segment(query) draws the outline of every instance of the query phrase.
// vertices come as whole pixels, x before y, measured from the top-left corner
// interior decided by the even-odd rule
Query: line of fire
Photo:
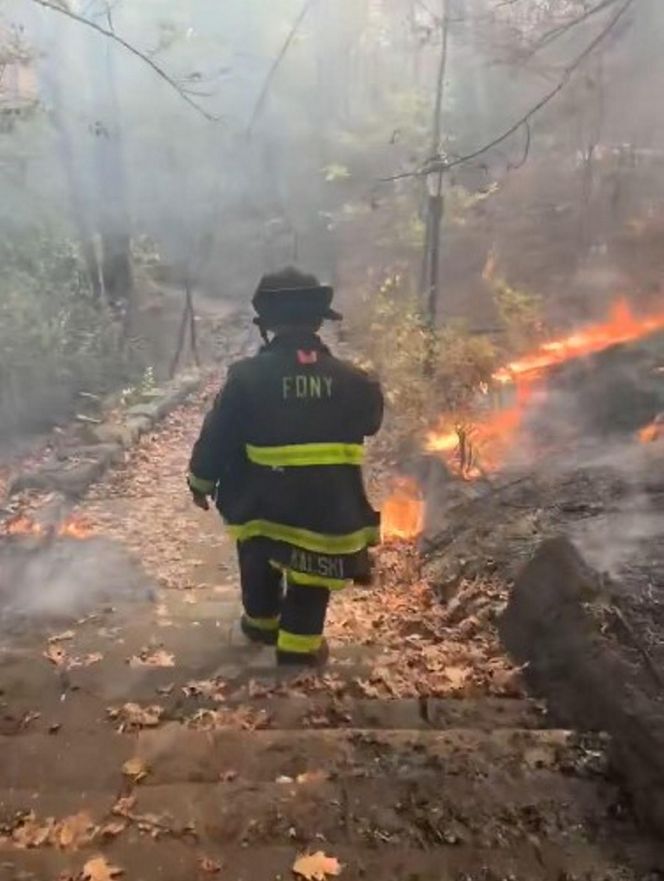
[[[564,387],[565,371],[574,376],[575,396],[588,376],[606,371],[606,366],[591,357],[606,352],[619,365],[624,350],[664,333],[664,312],[637,315],[626,298],[615,301],[606,320],[580,327],[567,335],[543,343],[534,350],[494,371],[491,385],[478,388],[475,405],[464,413],[443,413],[438,423],[421,438],[422,452],[438,458],[452,476],[464,481],[479,481],[525,461],[535,462],[565,444],[568,448],[588,439],[580,414],[560,413],[562,422],[558,421],[558,438],[552,428],[557,420],[555,395]],[[627,415],[627,419],[619,419],[608,428],[631,437],[635,443],[651,443],[664,437],[664,415],[660,410],[663,400],[661,393],[648,393],[647,386],[661,384],[664,367],[655,357],[646,360],[641,383],[622,393],[627,396],[616,403]],[[382,514],[382,536],[385,541],[417,538],[425,529],[426,488],[413,477],[402,476],[395,479],[393,492],[384,503]],[[610,384],[605,384],[595,405],[601,408],[616,391]],[[589,402],[581,399],[581,407]]]

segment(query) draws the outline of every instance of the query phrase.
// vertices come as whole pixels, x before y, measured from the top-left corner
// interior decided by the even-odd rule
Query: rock
[[[101,476],[108,464],[108,460],[102,458],[95,461],[83,463],[72,468],[44,468],[19,475],[10,485],[9,490],[10,495],[29,489],[39,490],[49,492],[53,491],[61,493],[69,498],[78,498],[83,495],[87,488]]]
[[[600,575],[589,567],[572,544],[565,537],[545,540],[518,577],[507,608],[499,624],[501,637],[513,657],[526,667],[525,676],[532,689],[545,698],[552,715],[562,724],[582,730],[606,731],[611,738],[613,762],[631,795],[638,815],[660,835],[664,835],[664,708],[656,696],[646,692],[638,670],[617,644],[608,640],[600,630],[597,610],[609,600]]]
[[[152,422],[147,416],[132,416],[127,418],[125,425],[126,430],[131,437],[133,442],[137,439],[152,427]]]
[[[89,438],[95,443],[102,445],[114,444],[125,448],[132,444],[132,439],[123,423],[105,423],[101,425],[93,427],[88,431]]]
[[[131,406],[127,411],[127,416],[131,418],[138,417],[148,418],[154,424],[160,416],[161,400],[158,400],[151,403],[143,403]]]

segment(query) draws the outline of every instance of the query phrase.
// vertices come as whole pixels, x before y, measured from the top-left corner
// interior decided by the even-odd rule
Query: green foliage
[[[80,391],[98,392],[110,389],[135,369],[131,355],[123,341],[122,330],[104,306],[95,299],[82,261],[74,244],[64,237],[33,229],[29,235],[5,237],[0,243],[0,423],[3,435],[17,429],[44,426],[68,412]]]
[[[322,169],[323,174],[326,182],[330,183],[342,180],[346,180],[350,178],[351,174],[347,166],[339,163],[331,163]]]
[[[467,225],[470,213],[474,208],[494,195],[499,191],[499,186],[496,182],[485,190],[476,192],[470,191],[461,185],[451,186],[446,195],[446,211],[449,221],[459,226]]]
[[[376,293],[368,292],[363,298],[361,313],[356,316],[356,330],[368,355],[366,365],[379,373],[390,409],[391,426],[396,435],[405,439],[418,430],[426,428],[443,410],[457,410],[467,405],[483,385],[488,383],[497,365],[497,353],[489,338],[470,334],[462,322],[449,324],[433,332],[423,323],[413,291],[409,291],[400,275],[396,274],[387,278]]]
[[[541,298],[537,295],[511,286],[502,279],[497,279],[493,282],[494,288],[494,299],[501,320],[507,331],[507,338],[508,348],[513,351],[519,351],[532,346],[542,334],[543,326],[543,307]]]
[[[121,402],[123,406],[130,406],[144,401],[153,397],[157,389],[157,386],[154,369],[150,364],[145,369],[138,383],[127,387],[122,390],[120,397]]]

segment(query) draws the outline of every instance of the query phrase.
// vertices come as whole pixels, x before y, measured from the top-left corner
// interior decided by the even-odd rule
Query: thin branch
[[[304,4],[299,14],[295,20],[279,52],[269,70],[262,88],[252,113],[247,129],[247,135],[251,136],[255,124],[262,111],[266,100],[273,80],[293,41],[300,27],[310,10],[318,0],[305,0]]]
[[[558,26],[545,33],[535,44],[530,54],[531,55],[553,42],[579,25],[603,11],[616,4],[619,0],[601,0],[601,1],[574,19],[564,24]]]
[[[55,0],[31,0],[36,4],[67,17],[95,31],[116,43],[146,64],[163,80],[187,103],[205,118],[210,121],[216,122],[220,121],[220,117],[213,115],[191,98],[187,92],[164,70],[147,55],[110,29],[72,11],[63,5],[59,5]]]
[[[520,118],[505,131],[481,147],[469,153],[458,157],[451,161],[437,157],[432,157],[424,167],[414,171],[401,173],[387,178],[381,178],[382,182],[394,181],[407,178],[424,176],[442,169],[449,169],[475,159],[499,145],[508,139],[523,127],[529,124],[536,115],[564,90],[575,72],[609,35],[637,0],[624,0],[619,9],[580,54],[565,68],[562,76],[554,88],[547,93]]]
[[[522,168],[526,163],[529,156],[532,138],[532,132],[530,122],[526,121],[525,126],[526,134],[523,154],[518,163],[508,163],[508,171],[513,171]]]

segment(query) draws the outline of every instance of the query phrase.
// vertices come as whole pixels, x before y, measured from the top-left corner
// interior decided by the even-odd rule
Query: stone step
[[[635,848],[627,854],[617,853],[611,843],[568,843],[530,842],[517,848],[481,849],[466,845],[408,848],[383,843],[380,847],[359,846],[350,842],[332,847],[320,839],[307,843],[307,847],[296,842],[250,848],[214,846],[164,837],[156,841],[135,832],[126,832],[102,850],[108,862],[123,869],[122,877],[136,881],[189,881],[205,878],[222,878],[226,881],[269,881],[291,878],[293,862],[305,849],[311,852],[322,850],[338,859],[343,867],[340,878],[365,878],[377,881],[500,881],[558,881],[562,879],[583,879],[587,881],[641,878],[651,866],[649,854]],[[41,848],[27,851],[6,851],[0,854],[0,881],[45,881],[61,877],[78,877],[86,861],[100,853],[99,849],[87,849],[72,853]],[[220,866],[219,872],[202,869],[204,858]]]
[[[253,716],[264,715],[271,729],[326,729],[343,728],[397,730],[467,728],[490,731],[500,728],[537,729],[551,727],[546,717],[537,704],[526,700],[498,698],[474,699],[405,699],[383,700],[349,697],[335,698],[323,693],[309,697],[292,697],[268,694],[264,697],[248,698],[245,691],[228,691],[228,698],[221,703],[204,696],[186,696],[183,683],[175,683],[165,670],[154,676],[143,678],[136,674],[132,689],[124,679],[121,690],[110,688],[104,697],[79,686],[75,690],[63,689],[62,681],[50,679],[45,683],[37,704],[35,695],[14,699],[0,713],[0,734],[19,736],[50,733],[54,736],[107,724],[109,707],[120,706],[128,700],[146,706],[157,704],[163,707],[163,721],[179,721],[184,724],[202,710],[228,709],[235,712],[246,706]],[[39,706],[39,716],[34,716],[35,706]]]
[[[56,735],[34,733],[19,737],[0,737],[0,784],[6,789],[42,790],[47,780],[50,787],[86,791],[105,790],[118,791],[123,781],[122,764],[137,755],[150,767],[149,784],[216,783],[227,778],[270,783],[284,775],[295,778],[300,774],[323,769],[328,775],[347,777],[392,775],[431,770],[460,778],[487,779],[502,771],[523,778],[552,769],[571,775],[594,777],[596,764],[601,772],[604,748],[599,741],[588,750],[566,731],[509,729],[484,732],[474,729],[380,731],[360,730],[197,730],[172,723],[133,734],[118,734],[108,722],[101,722],[95,731],[62,731]],[[247,717],[246,725],[257,722]]]

